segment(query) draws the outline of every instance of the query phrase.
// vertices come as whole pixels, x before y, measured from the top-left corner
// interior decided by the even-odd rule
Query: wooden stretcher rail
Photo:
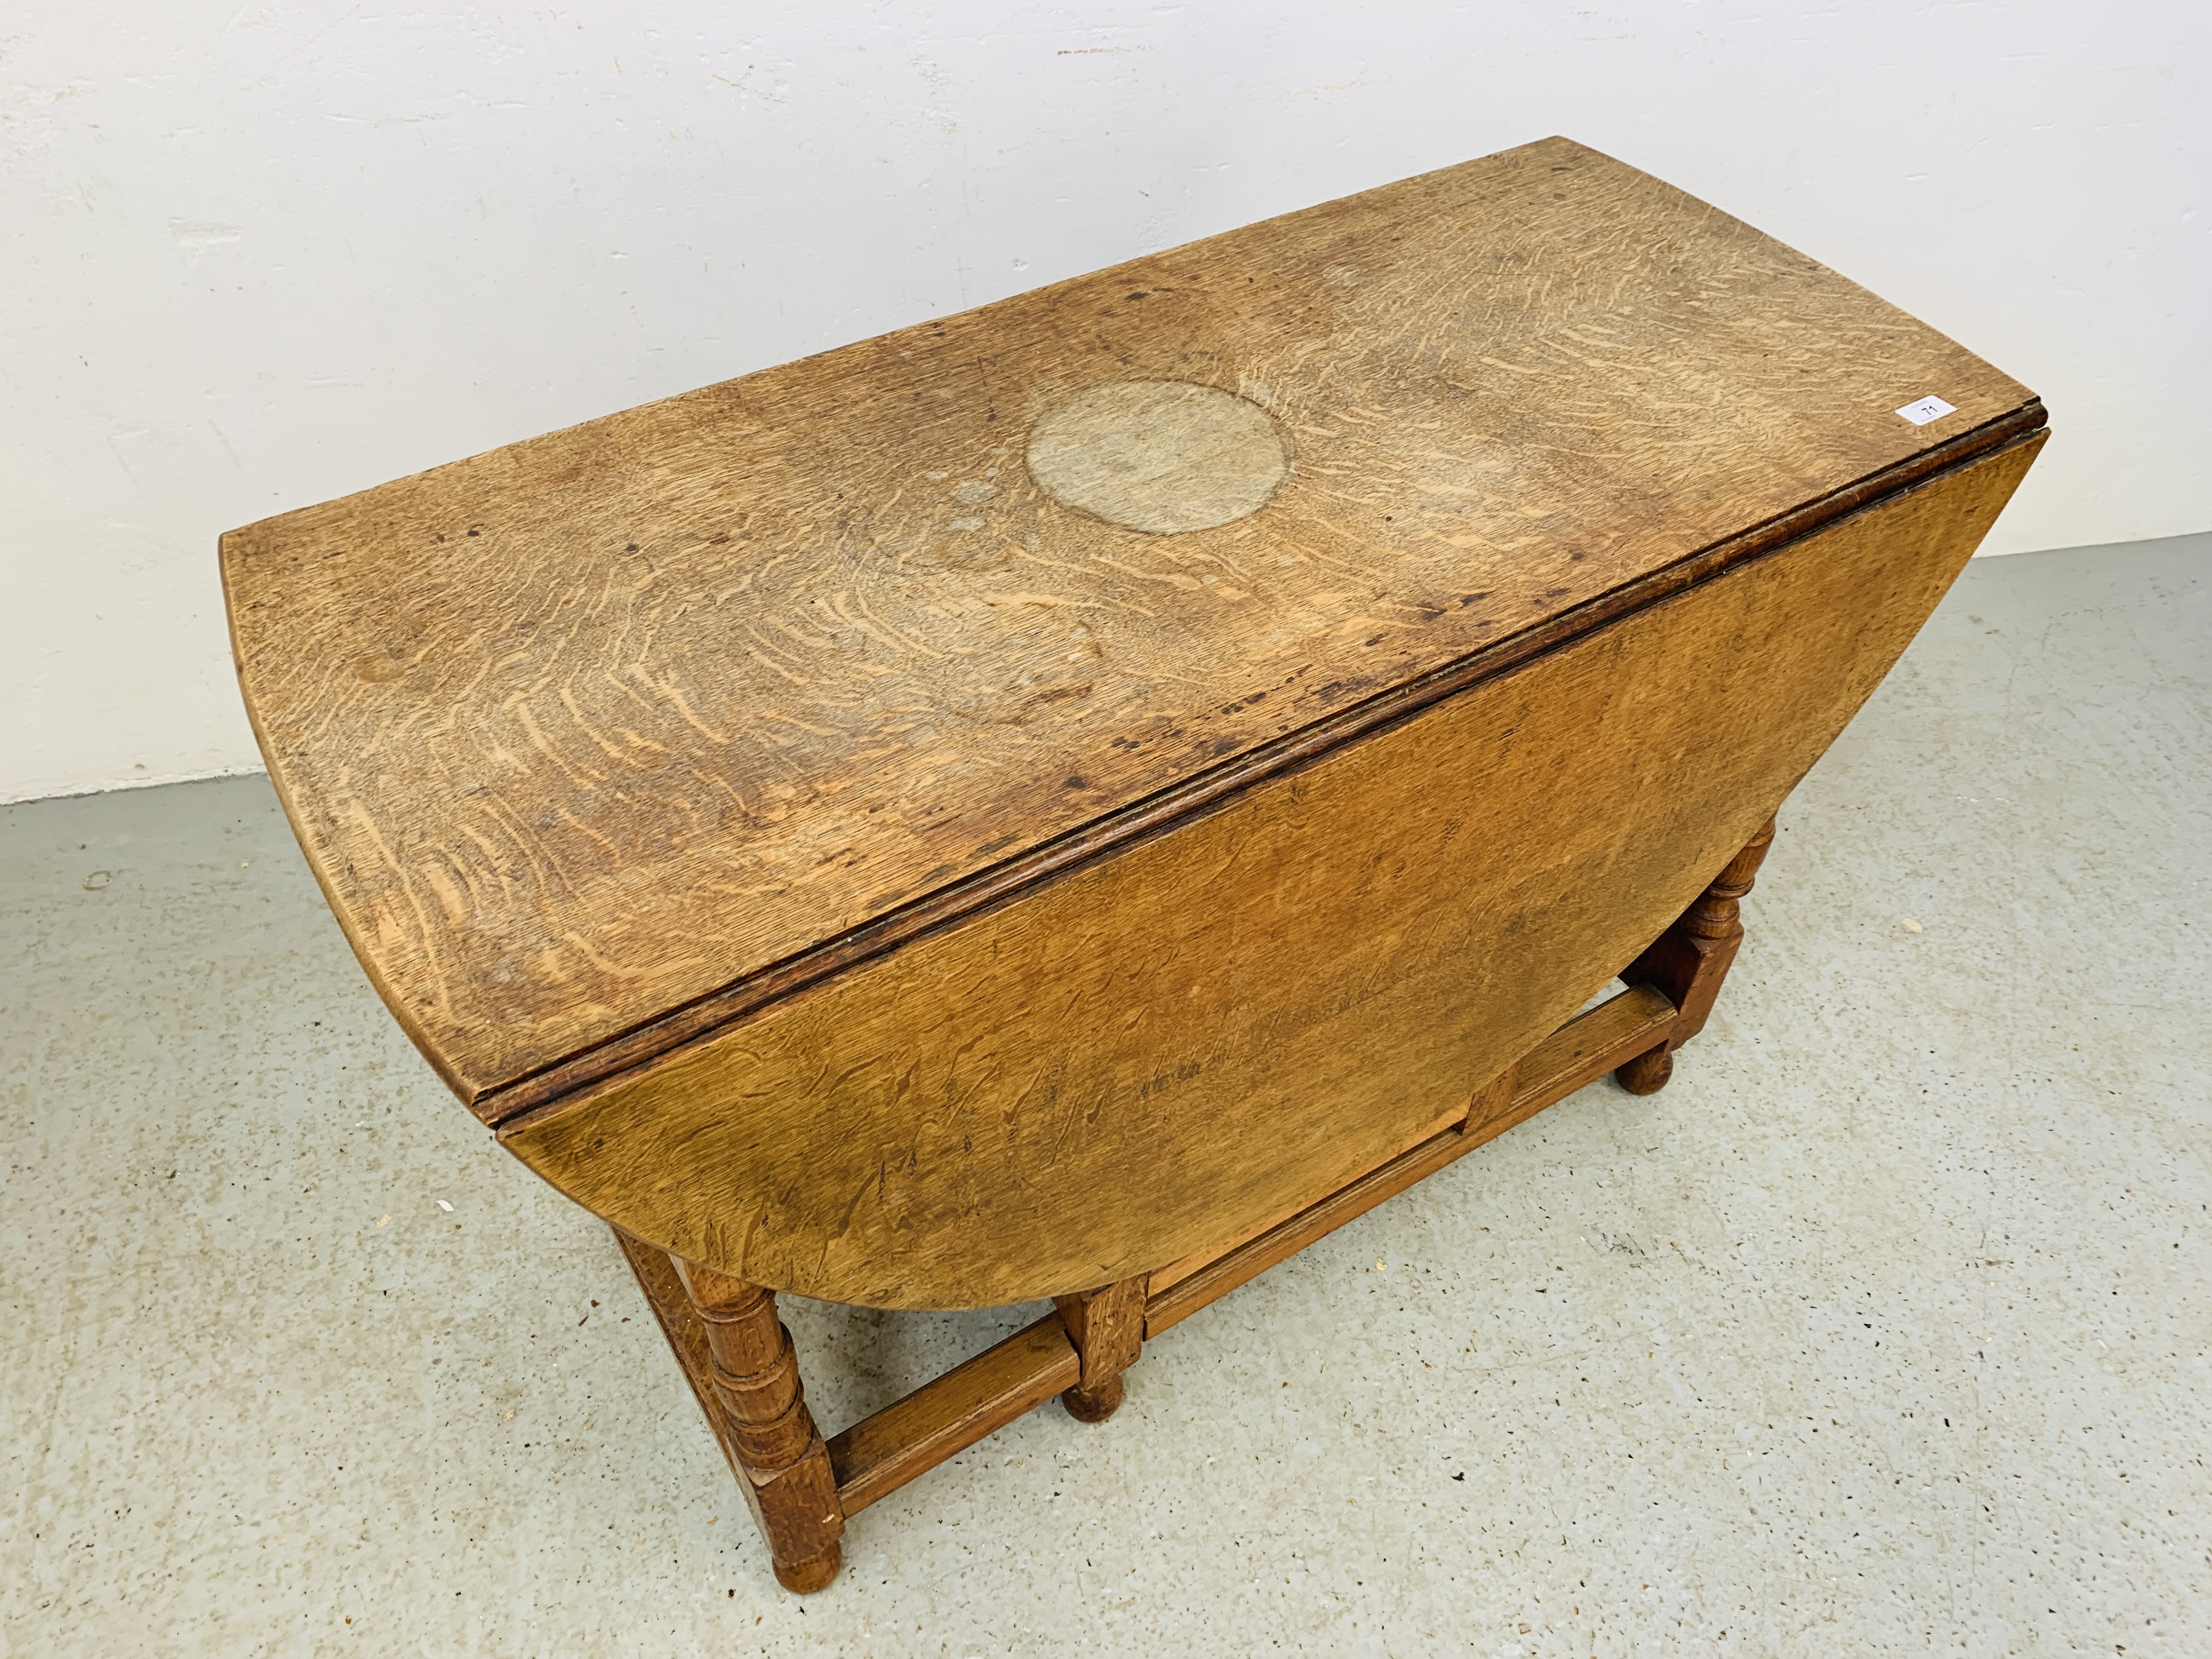
[[[849,1516],[1077,1383],[1079,1359],[1055,1311],[832,1437],[827,1443],[842,1511]]]
[[[1635,986],[1570,1021],[1523,1058],[1509,1106],[1486,1119],[1437,1134],[1182,1279],[1146,1304],[1145,1338],[1150,1340],[1279,1262],[1628,1060],[1666,1042],[1678,1010],[1662,991],[1645,983]],[[827,1443],[842,1508],[848,1517],[1077,1383],[1080,1367],[1077,1352],[1054,1312],[835,1436]]]

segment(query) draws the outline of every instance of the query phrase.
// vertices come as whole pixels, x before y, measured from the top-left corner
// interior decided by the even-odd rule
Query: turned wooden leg
[[[1743,937],[1739,902],[1751,889],[1776,831],[1771,817],[1684,914],[1620,976],[1628,983],[1649,982],[1662,989],[1680,1011],[1666,1042],[1638,1055],[1617,1069],[1615,1080],[1632,1094],[1650,1094],[1664,1086],[1671,1076],[1673,1051],[1694,1036],[1705,1023]]]
[[[1069,1413],[1080,1421],[1096,1423],[1110,1416],[1124,1399],[1122,1371],[1137,1359],[1141,1351],[1147,1280],[1139,1276],[1090,1291],[1054,1298],[1080,1361],[1079,1382],[1060,1395]]]
[[[805,1594],[828,1586],[841,1566],[844,1519],[827,1449],[805,1404],[793,1344],[777,1316],[773,1293],[761,1287],[672,1257],[691,1304],[705,1326],[716,1395],[727,1437],[740,1465],[741,1484],[771,1552],[776,1577],[789,1590]]]

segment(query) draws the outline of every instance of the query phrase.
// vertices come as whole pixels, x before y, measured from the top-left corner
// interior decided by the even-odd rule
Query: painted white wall
[[[219,531],[520,438],[1555,131],[1587,142],[1708,198],[1866,283],[2042,391],[2058,434],[1992,544],[2000,551],[2152,537],[2212,526],[2208,415],[2212,7],[2146,0],[1622,0],[1596,4],[964,0],[791,3],[255,3],[228,0],[15,0],[0,17],[0,800],[217,773],[258,763],[230,677],[212,550]]]

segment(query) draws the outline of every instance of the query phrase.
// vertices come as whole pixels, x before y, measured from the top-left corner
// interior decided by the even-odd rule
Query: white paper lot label
[[[1894,412],[1916,426],[1923,426],[1936,420],[1955,412],[1955,407],[1938,397],[1929,396],[1899,408]]]

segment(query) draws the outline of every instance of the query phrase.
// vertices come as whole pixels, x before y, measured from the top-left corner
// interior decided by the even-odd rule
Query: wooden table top
[[[1549,139],[525,442],[228,533],[222,556],[243,690],[275,780],[326,894],[381,994],[433,1064],[479,1111],[650,1051],[648,1034],[709,1024],[826,963],[982,903],[1069,850],[1122,835],[1388,708],[1391,696],[1565,628],[1717,543],[1847,510],[1863,480],[1898,477],[2036,410],[2026,388],[1837,274],[1668,185],[1565,139]],[[1895,411],[1933,394],[1957,411],[1920,427]]]

